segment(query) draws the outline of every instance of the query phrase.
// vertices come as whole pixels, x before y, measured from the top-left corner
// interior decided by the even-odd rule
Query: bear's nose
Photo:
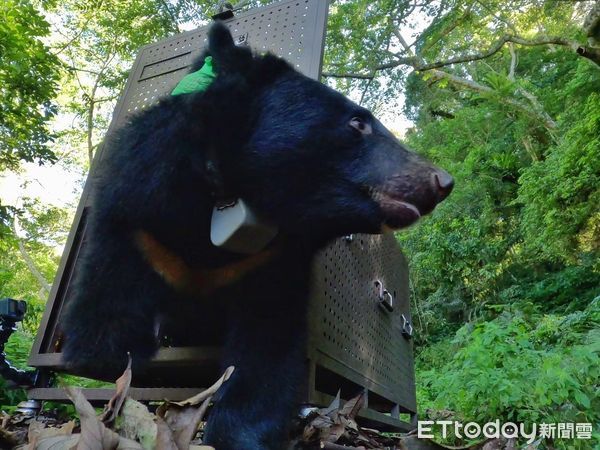
[[[438,193],[438,203],[448,197],[452,190],[454,185],[454,181],[451,175],[445,171],[441,169],[435,169],[432,175],[432,181],[434,186],[434,190]]]

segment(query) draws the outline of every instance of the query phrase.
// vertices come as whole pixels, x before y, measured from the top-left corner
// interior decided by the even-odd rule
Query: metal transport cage
[[[408,289],[408,271],[406,262],[393,236],[354,235],[338,239],[321,252],[314,265],[310,300],[305,399],[306,404],[325,405],[341,390],[341,397],[346,400],[362,391],[366,391],[368,404],[359,417],[365,424],[388,430],[409,429],[416,418],[416,403]],[[257,51],[270,51],[285,58],[306,75],[318,79],[320,75],[328,8],[327,0],[285,0],[263,7],[250,10],[225,20],[237,43],[249,45]],[[207,26],[145,46],[140,50],[110,124],[109,134],[123,123],[129,115],[147,107],[171,91],[206,45]],[[90,189],[86,184],[28,364],[41,370],[37,385],[28,393],[31,399],[61,400],[66,398],[62,390],[50,386],[51,372],[67,370],[61,362],[60,343],[61,316],[71,296],[71,280],[78,267],[79,254],[85,242],[86,218],[90,200]],[[219,338],[209,342],[198,342],[194,347],[162,347],[146,373],[134,378],[130,395],[141,400],[182,399],[194,394],[218,377]],[[103,400],[111,397],[111,389],[86,389],[84,394],[91,400]],[[101,148],[96,157],[103,158]]]

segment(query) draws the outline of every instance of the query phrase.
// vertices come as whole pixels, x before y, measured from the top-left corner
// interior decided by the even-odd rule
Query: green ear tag
[[[213,69],[211,56],[207,56],[202,67],[197,71],[186,75],[176,86],[171,93],[172,96],[205,91],[212,83],[216,77]]]

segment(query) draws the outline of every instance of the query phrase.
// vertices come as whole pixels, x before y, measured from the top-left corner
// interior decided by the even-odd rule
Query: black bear
[[[93,199],[88,218],[87,240],[75,282],[76,293],[70,302],[63,323],[65,362],[71,366],[116,374],[124,369],[129,352],[138,368],[157,351],[156,322],[191,303],[224,310],[229,322],[222,365],[236,367],[231,379],[222,387],[206,428],[205,441],[219,450],[283,449],[304,376],[305,321],[309,272],[314,254],[331,239],[351,233],[377,233],[409,226],[451,193],[454,181],[447,173],[407,150],[371,113],[330,88],[295,71],[287,62],[271,54],[254,55],[249,48],[235,46],[227,27],[217,22],[210,30],[207,54],[212,56],[216,78],[205,92],[167,97],[135,117],[106,144],[103,158],[95,169]],[[278,234],[264,250],[248,257],[210,244],[211,213],[221,190],[233,198],[240,198],[278,229]],[[192,329],[177,330],[184,337]]]

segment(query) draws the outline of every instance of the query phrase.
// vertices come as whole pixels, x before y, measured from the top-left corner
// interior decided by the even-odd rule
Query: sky
[[[41,166],[35,163],[25,163],[21,173],[8,172],[0,175],[0,197],[2,205],[18,206],[19,200],[25,197],[38,198],[45,204],[56,206],[74,205],[81,194],[82,186],[81,174],[66,169],[59,164]]]

